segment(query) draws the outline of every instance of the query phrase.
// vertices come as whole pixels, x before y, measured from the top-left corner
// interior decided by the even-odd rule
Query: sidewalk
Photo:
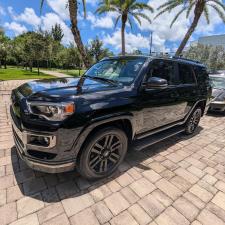
[[[101,224],[110,225],[189,225],[225,225],[225,117],[208,115],[203,118],[195,136],[189,136],[179,135],[155,145],[141,152],[129,152],[124,163],[119,168],[116,174],[109,178],[95,182],[90,182],[80,177],[76,171],[60,174],[47,174],[34,171],[26,166],[17,155],[14,145],[9,117],[9,98],[0,99],[0,225],[26,225],[30,224],[35,225],[41,224],[46,225],[97,225]],[[5,85],[4,93],[9,93],[13,85],[19,85],[13,81]]]
[[[46,74],[47,74],[61,78],[66,77],[72,77],[72,76],[62,73],[56,71],[46,70],[42,70],[41,68],[40,72],[42,72]]]

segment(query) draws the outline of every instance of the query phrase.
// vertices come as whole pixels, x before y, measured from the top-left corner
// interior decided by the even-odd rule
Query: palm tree
[[[71,23],[71,30],[74,37],[74,40],[80,53],[84,64],[86,68],[90,67],[90,62],[85,48],[81,38],[80,32],[78,26],[78,21],[77,17],[78,13],[78,0],[68,0],[68,5],[70,17]],[[84,17],[86,17],[86,0],[82,0],[84,13]],[[41,8],[42,10],[43,6],[45,0],[41,0]]]
[[[125,32],[126,24],[127,22],[131,25],[130,26],[132,30],[132,24],[131,17],[133,17],[141,26],[141,19],[139,18],[143,18],[147,20],[151,23],[150,19],[147,15],[140,11],[141,10],[148,10],[153,13],[153,8],[148,5],[149,4],[139,2],[135,0],[102,0],[99,4],[99,8],[95,11],[99,14],[101,14],[109,12],[117,12],[118,16],[115,22],[115,28],[117,25],[120,19],[122,24],[121,28],[121,32],[122,50],[122,55],[125,55]]]
[[[205,17],[208,24],[210,23],[209,8],[210,7],[214,9],[223,21],[225,24],[225,14],[224,16],[225,7],[224,3],[219,0],[168,0],[167,2],[159,6],[158,9],[160,11],[156,16],[155,18],[167,12],[169,12],[179,6],[182,6],[181,10],[177,13],[171,23],[170,27],[172,27],[175,22],[179,17],[182,13],[186,11],[186,15],[187,19],[189,17],[192,10],[193,8],[194,10],[194,17],[190,26],[181,43],[175,54],[176,56],[180,56],[183,50],[192,34],[195,30],[202,15],[204,14]]]

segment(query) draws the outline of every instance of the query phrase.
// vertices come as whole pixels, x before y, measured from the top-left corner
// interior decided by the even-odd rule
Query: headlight
[[[41,102],[29,102],[27,103],[31,114],[37,115],[44,118],[48,120],[55,121],[61,121],[63,120],[70,115],[72,115],[75,111],[75,107],[74,103],[59,103]]]

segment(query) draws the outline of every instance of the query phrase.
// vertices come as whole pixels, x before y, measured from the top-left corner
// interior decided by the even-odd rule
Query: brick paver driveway
[[[209,225],[221,225],[225,223],[225,117],[217,115],[205,116],[196,135],[191,137],[180,135],[153,146],[139,153],[131,151],[117,173],[113,177],[93,183],[84,180],[75,172],[53,175],[32,171],[18,158],[14,147],[8,114],[9,98],[8,93],[5,89],[0,96],[0,217],[0,225],[9,224],[31,225],[42,224],[61,225],[74,224],[78,225],[111,224],[131,225],[135,224],[168,225],[204,224]],[[8,90],[18,83],[7,85]],[[4,85],[0,84],[0,88],[4,90]]]

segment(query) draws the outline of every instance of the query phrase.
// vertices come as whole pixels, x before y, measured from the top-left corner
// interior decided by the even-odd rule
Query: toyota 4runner
[[[207,107],[211,94],[211,89],[206,67],[198,62],[179,58],[158,58],[147,56],[123,56],[104,59],[93,66],[80,78],[64,78],[32,81],[24,84],[12,91],[11,99],[12,103],[10,108],[11,114],[14,140],[19,155],[28,165],[35,170],[51,173],[57,173],[77,169],[83,176],[89,179],[101,178],[113,173],[124,158],[129,146],[134,150],[139,151],[157,142],[182,132],[192,134],[196,128]]]

